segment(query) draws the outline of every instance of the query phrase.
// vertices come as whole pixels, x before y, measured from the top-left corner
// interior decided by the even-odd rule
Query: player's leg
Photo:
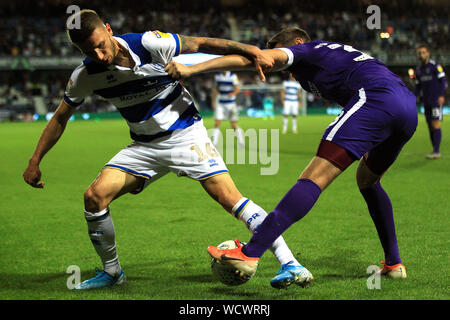
[[[429,131],[430,138],[432,145],[433,151],[425,157],[428,159],[435,159],[440,158],[440,146],[442,138],[441,123],[442,119],[442,106],[438,106],[436,107],[425,107],[425,115]]]
[[[406,273],[400,257],[395,229],[392,204],[388,195],[381,185],[380,180],[383,173],[376,173],[372,171],[367,164],[367,160],[363,158],[360,162],[356,173],[358,187],[365,200],[371,217],[374,223],[385,254],[385,265],[393,267],[398,267],[402,277],[406,277]]]
[[[292,117],[292,128],[294,133],[297,133],[297,116],[293,114]]]
[[[241,148],[245,147],[244,136],[242,129],[238,126],[238,122],[239,118],[238,113],[237,106],[235,103],[231,103],[227,105],[226,113],[225,117],[226,116],[230,122],[231,125],[234,130],[238,143],[238,146]]]
[[[292,105],[292,129],[294,133],[297,133],[297,124],[298,106],[298,102],[293,102]]]
[[[88,234],[95,249],[103,264],[103,271],[98,273],[96,277],[85,281],[74,288],[77,289],[89,289],[120,284],[125,281],[124,273],[121,268],[116,250],[115,231],[113,221],[110,213],[109,204],[115,199],[129,192],[134,192],[142,187],[144,183],[144,179],[113,168],[105,167],[84,193],[84,198],[85,208],[84,212],[88,227]]]
[[[159,151],[137,143],[132,143],[118,153],[108,162],[100,173],[87,189],[84,195],[85,208],[84,212],[91,241],[103,264],[104,270],[98,273],[96,277],[85,281],[75,289],[88,289],[119,284],[124,281],[124,274],[121,269],[116,250],[115,233],[114,227],[110,212],[109,205],[112,201],[127,193],[137,194],[150,184],[168,173],[169,169],[162,167],[156,159]]]
[[[234,183],[222,158],[215,148],[211,146],[211,141],[208,137],[205,129],[201,124],[197,124],[195,129],[191,130],[188,134],[183,137],[183,141],[167,154],[161,161],[167,164],[170,169],[180,176],[188,176],[196,180],[200,181],[203,187],[213,199],[222,205],[224,209],[243,222],[252,233],[264,219],[267,215],[266,211],[249,199],[245,197],[239,192]],[[270,247],[272,251],[281,264],[289,264],[290,268],[300,268],[301,266],[295,258],[282,237],[273,242]],[[302,282],[303,278],[296,276],[295,281]],[[310,274],[303,266],[302,268],[303,273]],[[178,154],[177,161],[174,160],[173,154]]]
[[[238,146],[242,149],[245,145],[244,136],[242,129],[238,126],[237,120],[230,120],[230,123],[234,131],[238,142]]]
[[[216,103],[216,105],[214,111],[214,128],[211,140],[215,147],[216,146],[218,145],[219,139],[221,133],[220,129],[221,121],[226,120],[224,106],[220,103]]]
[[[282,133],[285,134],[287,133],[289,117],[290,112],[289,107],[289,103],[285,101],[283,107],[283,126]]]
[[[316,156],[312,160],[305,170],[304,170],[296,184],[290,189],[274,209],[258,227],[254,232],[250,241],[243,247],[236,251],[225,252],[214,247],[209,247],[208,250],[211,256],[217,259],[221,259],[224,253],[230,255],[226,262],[232,265],[241,272],[241,276],[250,277],[255,273],[259,259],[275,240],[280,237],[283,232],[306,215],[312,208],[322,192],[342,171],[331,162],[329,160]]]
[[[253,233],[256,228],[262,223],[267,216],[267,212],[251,200],[241,195],[229,174],[223,174],[201,181],[203,187],[211,197],[219,203],[226,211],[230,213],[236,218],[244,223],[249,230]],[[300,265],[293,255],[282,237],[274,241],[270,249],[279,261],[281,265],[286,264],[292,261],[297,265]]]
[[[433,149],[432,153],[427,156],[428,159],[435,159],[440,158],[441,154],[440,153],[440,146],[442,138],[441,124],[441,120],[439,119],[432,119],[430,125],[430,132]]]
[[[417,115],[415,103],[415,96],[405,89],[401,88],[401,90],[396,91],[395,98],[391,99],[392,103],[398,102],[398,108],[391,108],[393,115],[393,121],[391,121],[391,134],[362,157],[358,167],[356,176],[358,187],[366,202],[369,212],[377,230],[385,255],[385,268],[380,272],[394,278],[402,278],[406,277],[406,271],[399,254],[398,246],[393,215],[393,210],[390,198],[381,185],[380,181],[382,176],[395,161],[404,146],[410,139],[416,130],[417,124]]]
[[[217,119],[215,119],[214,124],[214,128],[212,137],[212,141],[215,146],[219,145],[218,144],[219,138],[221,133],[220,130],[221,120]]]
[[[256,229],[267,217],[267,212],[251,200],[241,195],[229,174],[221,174],[206,180],[201,181],[203,187],[208,193],[214,199],[236,218],[243,222],[252,234]],[[269,248],[282,266],[276,277],[271,280],[271,285],[276,288],[286,288],[293,283],[304,286],[314,279],[312,274],[298,262],[287,245],[283,237],[280,236],[271,243]]]
[[[404,145],[411,137],[414,132],[417,121],[411,117],[407,124],[402,126],[401,130],[396,131],[387,139],[368,152],[360,161],[357,171],[356,176],[358,187],[366,202],[369,212],[374,223],[385,254],[385,267],[382,272],[394,278],[406,278],[406,270],[400,257],[395,229],[392,204],[390,199],[380,182],[382,176],[394,162],[398,156]]]
[[[311,161],[301,175],[297,182],[285,195],[275,208],[268,216],[266,220],[254,234],[251,240],[244,248],[243,253],[250,257],[261,257],[264,252],[268,247],[268,243],[270,243],[293,224],[303,218],[312,208],[322,192],[342,171],[342,170],[326,159],[316,156]]]

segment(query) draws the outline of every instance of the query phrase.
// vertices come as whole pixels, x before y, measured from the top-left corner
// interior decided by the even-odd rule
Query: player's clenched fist
[[[186,78],[191,76],[191,72],[189,67],[188,66],[171,61],[165,68],[164,70],[172,77],[176,79],[182,78]]]
[[[43,188],[45,184],[44,182],[39,182],[41,178],[41,172],[38,166],[30,163],[25,171],[23,175],[25,182],[33,187],[38,188]]]

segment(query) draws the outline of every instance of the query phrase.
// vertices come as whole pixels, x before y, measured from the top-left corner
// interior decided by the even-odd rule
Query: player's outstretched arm
[[[45,182],[40,182],[41,176],[41,172],[39,168],[39,164],[46,153],[54,146],[61,136],[69,119],[73,114],[75,109],[71,107],[63,100],[62,100],[58,108],[44,130],[41,136],[34,152],[23,175],[25,182],[36,188],[44,188]]]
[[[237,54],[246,57],[250,60],[254,61],[254,66],[260,75],[262,81],[264,77],[263,72],[274,67],[274,60],[268,56],[263,55],[261,50],[256,46],[245,44],[231,40],[205,37],[193,37],[180,35],[181,47],[181,53],[194,53],[199,52],[213,54],[226,55]]]
[[[257,71],[263,78],[261,80],[265,81],[264,74],[258,70],[255,70],[255,62],[241,55],[227,55],[222,57],[210,60],[199,64],[188,66],[171,61],[165,68],[165,70],[168,74],[177,79],[180,78],[187,78],[202,73],[228,71],[226,70],[237,71]],[[288,56],[284,51],[277,49],[271,49],[269,50],[262,50],[261,53],[266,59],[273,59],[274,63],[273,67],[265,71],[280,71],[288,62]]]

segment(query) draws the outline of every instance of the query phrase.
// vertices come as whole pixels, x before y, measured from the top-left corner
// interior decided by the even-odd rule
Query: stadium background
[[[158,30],[188,35],[229,38],[263,47],[268,38],[283,27],[298,26],[306,29],[312,37],[347,43],[382,60],[412,88],[413,82],[407,71],[418,64],[414,48],[421,43],[429,44],[433,57],[443,64],[447,75],[450,61],[449,26],[450,7],[447,0],[339,1],[261,1],[229,0],[189,1],[118,1],[106,0],[72,1],[15,0],[0,2],[0,118],[0,160],[0,299],[389,299],[449,299],[448,255],[449,239],[448,193],[450,189],[448,115],[443,122],[442,159],[428,162],[424,156],[431,148],[423,116],[419,117],[418,131],[384,179],[384,186],[392,193],[401,252],[408,270],[408,280],[402,283],[382,280],[382,290],[369,290],[366,286],[366,267],[381,260],[382,254],[376,233],[354,179],[355,165],[349,168],[327,191],[310,215],[283,234],[293,251],[317,278],[309,290],[291,289],[285,292],[273,291],[267,283],[279,267],[272,257],[264,255],[257,276],[244,286],[233,288],[224,287],[212,279],[205,248],[236,236],[245,241],[249,236],[242,224],[232,219],[192,181],[172,176],[162,179],[149,191],[134,198],[127,195],[112,206],[117,231],[119,252],[129,280],[123,288],[81,294],[68,290],[66,268],[73,263],[81,267],[83,280],[91,276],[98,260],[89,241],[82,211],[82,194],[104,163],[130,141],[124,120],[102,120],[119,116],[113,107],[97,97],[89,98],[78,110],[72,123],[57,146],[45,158],[41,167],[46,183],[45,191],[32,189],[23,182],[22,173],[46,123],[46,115],[58,106],[70,73],[83,57],[68,43],[64,30],[67,7],[72,4],[96,10],[117,34]],[[261,176],[257,166],[228,165],[240,190],[270,212],[314,154],[323,130],[335,118],[325,112],[335,113],[337,109],[329,102],[308,94],[307,99],[308,114],[324,114],[299,118],[299,135],[289,134],[280,136],[280,170],[276,176]],[[262,86],[252,73],[239,73],[241,83],[249,88],[242,91],[239,98],[243,116],[249,107],[260,109],[265,96],[273,94],[277,116],[271,121],[242,116],[240,123],[244,129],[253,128],[279,129],[281,125],[279,91],[282,74],[268,74],[269,86]],[[212,75],[203,75],[187,82],[209,129],[213,124],[210,107]],[[367,7],[373,3],[381,7],[381,30],[366,29]],[[99,121],[77,121],[88,117]]]
[[[68,42],[64,29],[66,10],[69,5],[75,4],[82,8],[92,8],[98,12],[117,34],[157,30],[195,36],[205,36],[225,38],[252,44],[264,48],[266,41],[283,27],[299,26],[307,30],[313,39],[326,39],[352,45],[356,48],[382,60],[412,88],[413,82],[407,71],[418,64],[415,52],[416,45],[425,43],[432,49],[432,57],[446,67],[450,62],[449,26],[448,22],[449,10],[448,1],[409,1],[405,0],[387,1],[314,1],[310,2],[289,0],[274,1],[216,0],[207,1],[201,0],[190,2],[187,7],[183,1],[134,1],[131,7],[127,2],[110,0],[76,1],[55,0],[47,1],[2,1],[0,5],[2,16],[0,47],[0,118],[30,120],[54,111],[58,106],[71,71],[81,62],[80,52]],[[276,112],[282,110],[279,91],[282,78],[280,74],[269,75],[269,86],[263,87],[254,74],[240,73],[240,79],[244,87],[237,101],[244,115],[249,108],[262,109],[264,97],[273,96]],[[204,75],[186,83],[197,102],[198,107],[204,115],[210,115],[212,75]],[[92,97],[79,109],[79,113],[98,113],[114,111],[115,107],[96,97]],[[371,30],[366,27],[367,14],[365,10],[371,3],[381,6],[381,30]],[[310,113],[327,111],[319,108],[334,107],[328,102],[307,93],[305,99]],[[329,109],[333,114],[337,109]]]

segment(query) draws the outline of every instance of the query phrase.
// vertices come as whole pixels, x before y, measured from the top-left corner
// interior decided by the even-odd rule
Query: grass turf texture
[[[383,252],[365,204],[357,189],[355,181],[356,162],[324,192],[316,205],[308,215],[285,232],[284,237],[299,261],[311,270],[316,280],[308,290],[293,285],[287,292],[270,288],[269,281],[280,267],[270,251],[263,255],[257,275],[241,287],[226,287],[212,278],[206,246],[237,237],[246,242],[251,237],[242,222],[235,220],[207,195],[198,182],[170,174],[149,187],[138,196],[126,195],[111,204],[120,260],[128,278],[125,286],[82,292],[68,290],[66,268],[71,265],[78,265],[82,269],[81,280],[90,278],[101,264],[90,242],[83,214],[83,193],[105,163],[117,152],[129,143],[128,130],[124,121],[78,121],[69,124],[63,137],[44,159],[41,168],[46,185],[43,190],[30,188],[23,181],[22,174],[45,123],[0,123],[1,176],[0,189],[0,299],[302,299],[449,299],[449,209],[447,201],[450,188],[450,118],[443,122],[442,159],[426,161],[425,156],[431,148],[425,123],[421,115],[417,132],[383,180],[383,185],[390,194],[394,209],[401,256],[408,272],[408,278],[400,282],[382,278],[380,290],[368,290],[366,268],[383,260]],[[323,131],[334,118],[329,116],[311,116],[299,119],[299,134],[280,135],[280,165],[278,173],[272,176],[260,176],[260,165],[229,165],[232,176],[242,194],[252,199],[269,212],[296,181],[298,176],[314,154]],[[241,118],[242,128],[281,128],[280,117],[272,120]],[[212,119],[205,119],[206,127],[212,126]]]

